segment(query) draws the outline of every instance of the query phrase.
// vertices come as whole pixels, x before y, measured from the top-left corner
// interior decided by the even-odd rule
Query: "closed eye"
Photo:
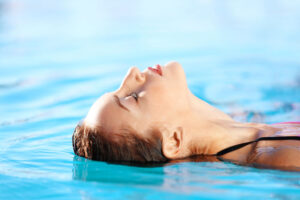
[[[131,93],[130,96],[132,96],[136,101],[137,103],[138,101],[138,94],[135,92]]]

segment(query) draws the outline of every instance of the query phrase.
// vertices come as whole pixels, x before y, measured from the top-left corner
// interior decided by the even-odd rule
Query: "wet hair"
[[[75,129],[72,138],[72,142],[74,153],[79,156],[87,158],[93,160],[105,161],[110,162],[134,162],[139,163],[160,162],[166,162],[168,159],[164,156],[162,152],[161,139],[156,135],[158,134],[153,134],[152,138],[142,138],[132,130],[128,129],[124,129],[117,133],[111,133],[105,130],[101,127],[96,127],[92,128],[83,124],[78,124]]]

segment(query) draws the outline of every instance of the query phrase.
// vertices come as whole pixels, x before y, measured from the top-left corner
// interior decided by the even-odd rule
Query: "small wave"
[[[9,83],[0,83],[0,90],[3,89],[9,89],[17,87],[23,84],[23,81],[18,80],[20,81],[16,81]]]

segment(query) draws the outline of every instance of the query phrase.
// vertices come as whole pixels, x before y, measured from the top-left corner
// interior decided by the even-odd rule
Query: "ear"
[[[162,142],[162,149],[164,156],[165,156],[169,159],[176,159],[182,157],[182,151],[181,153],[182,148],[183,138],[183,129],[182,127],[178,127],[172,130],[163,130],[165,131],[161,134],[163,135]]]

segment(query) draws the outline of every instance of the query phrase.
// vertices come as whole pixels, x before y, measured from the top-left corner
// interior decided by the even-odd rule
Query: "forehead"
[[[96,100],[97,101],[93,104],[84,120],[84,123],[90,126],[100,126],[110,131],[119,130],[126,127],[131,126],[131,125],[136,120],[134,120],[132,115],[123,109],[118,106],[114,100],[113,93],[106,93]]]

